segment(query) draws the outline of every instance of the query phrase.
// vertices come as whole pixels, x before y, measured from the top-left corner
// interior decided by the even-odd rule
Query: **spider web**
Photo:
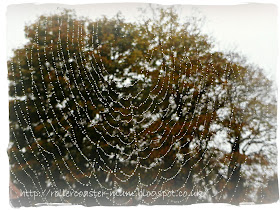
[[[149,46],[140,62],[123,69],[108,69],[108,63],[104,59],[103,47],[100,23],[93,24],[91,30],[82,22],[45,18],[43,22],[38,22],[33,43],[23,51],[18,53],[17,58],[11,62],[11,73],[14,78],[19,77],[20,84],[11,82],[14,86],[14,97],[12,101],[13,112],[17,119],[17,125],[11,127],[10,132],[20,156],[14,149],[11,154],[20,169],[29,179],[33,190],[43,202],[49,204],[54,203],[49,196],[64,189],[58,186],[58,180],[63,180],[68,191],[85,193],[85,189],[106,193],[100,197],[89,197],[98,205],[108,204],[112,205],[151,204],[180,204],[210,201],[219,202],[223,200],[232,175],[238,165],[234,166],[228,175],[222,169],[229,167],[235,153],[229,153],[228,158],[221,158],[226,147],[216,119],[229,119],[228,130],[224,129],[224,133],[229,133],[235,118],[234,109],[222,112],[217,118],[217,112],[224,107],[230,106],[232,98],[225,96],[227,92],[222,87],[230,80],[226,79],[219,83],[215,79],[242,76],[237,67],[237,74],[232,76],[232,62],[217,68],[215,53],[208,52],[207,65],[204,57],[200,55],[198,49],[195,54],[189,53],[190,49],[183,45],[181,52],[184,56],[179,56],[176,47],[171,45],[168,50],[166,43],[158,37],[154,37],[156,43]],[[116,52],[108,52],[112,61],[119,64],[127,62],[135,51],[130,49],[120,55]],[[15,182],[27,192],[31,187],[11,170]],[[58,27],[58,35],[56,41],[48,39],[54,27]],[[56,203],[70,203],[67,197],[61,195],[56,197]],[[239,189],[240,175],[236,186],[232,187],[233,195],[228,200],[230,203]],[[26,156],[27,150],[41,169],[35,168]],[[125,40],[130,39],[124,26],[123,33],[116,35]],[[241,106],[239,120],[242,121],[246,112],[246,106]],[[87,205],[89,196],[82,196],[78,203]],[[42,183],[42,174],[46,177],[48,191]],[[30,205],[34,202],[34,192],[32,196],[27,197]],[[243,89],[249,91],[250,84],[243,84]],[[19,142],[18,138],[24,138],[25,147]],[[236,87],[230,95],[239,94]],[[141,32],[149,34],[149,26]],[[109,42],[113,50],[115,40]],[[196,49],[200,47],[198,42],[194,42]],[[125,197],[127,192],[136,193]],[[246,165],[247,155],[242,163]],[[241,133],[241,123],[237,129]],[[166,41],[171,40],[172,32]],[[37,121],[33,122],[35,112]],[[54,174],[54,169],[60,173]],[[43,132],[45,139],[40,136]],[[23,94],[16,94],[19,90]],[[87,145],[85,150],[82,145]],[[21,59],[23,54],[25,61]],[[248,77],[246,72],[244,77]],[[183,197],[182,192],[186,192]]]

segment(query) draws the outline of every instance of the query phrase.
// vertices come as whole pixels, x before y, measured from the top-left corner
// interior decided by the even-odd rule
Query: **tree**
[[[263,177],[263,173],[254,173],[253,166],[269,167],[274,171],[275,157],[264,147],[263,152],[249,150],[252,146],[261,144],[273,147],[275,143],[275,102],[272,95],[271,83],[257,68],[248,65],[236,54],[228,54],[213,51],[213,45],[207,36],[202,34],[193,22],[181,23],[174,9],[155,9],[153,18],[147,18],[136,23],[129,23],[119,14],[111,19],[104,17],[95,21],[78,18],[69,10],[57,15],[42,16],[34,23],[24,29],[29,42],[23,48],[15,50],[14,55],[8,62],[10,89],[10,146],[8,150],[11,169],[11,182],[23,192],[40,192],[42,196],[31,198],[24,194],[14,205],[28,206],[43,202],[68,202],[86,205],[135,205],[139,203],[158,204],[174,203],[179,204],[202,202],[228,202],[236,204],[252,200],[249,195],[258,193],[257,181],[250,183],[250,176]],[[59,190],[68,190],[72,192],[140,192],[144,190],[157,193],[146,197],[139,194],[127,196],[72,196],[56,196],[44,192],[59,192]],[[186,192],[189,196],[170,196],[164,199],[161,192]],[[203,196],[193,195],[199,191],[204,191]],[[248,174],[242,173],[245,166]]]
[[[246,64],[238,55],[234,54],[230,56],[230,61],[233,62],[238,63],[237,69],[238,75],[235,75],[230,72],[226,81],[227,83],[227,98],[228,104],[223,121],[226,130],[228,129],[227,136],[227,140],[230,145],[229,166],[227,172],[227,181],[229,186],[228,193],[231,202],[236,203],[242,202],[246,193],[249,191],[245,189],[246,181],[247,177],[242,174],[247,170],[252,170],[252,166],[248,168],[248,164],[253,166],[255,162],[264,168],[268,165],[275,168],[266,173],[264,171],[261,175],[265,176],[272,177],[276,169],[276,163],[272,161],[276,156],[275,142],[276,126],[276,104],[273,86],[271,82],[263,74],[262,70]],[[246,170],[242,172],[242,167],[246,167]],[[249,190],[250,195],[254,193]]]

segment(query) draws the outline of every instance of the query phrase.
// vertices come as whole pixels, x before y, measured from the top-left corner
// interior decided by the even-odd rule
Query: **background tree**
[[[139,203],[158,204],[174,203],[179,204],[202,202],[228,202],[236,204],[246,201],[260,202],[272,191],[270,181],[260,186],[263,179],[277,181],[275,168],[276,152],[275,144],[276,112],[276,104],[271,83],[258,68],[249,65],[236,54],[227,54],[215,51],[209,37],[203,35],[193,22],[182,23],[177,14],[171,9],[155,9],[153,18],[146,18],[135,23],[126,22],[119,14],[111,19],[104,17],[95,21],[77,17],[69,10],[57,15],[42,16],[34,23],[24,29],[29,42],[21,49],[15,50],[14,55],[8,62],[10,89],[10,145],[8,151],[10,159],[12,183],[24,192],[30,190],[41,192],[64,190],[81,191],[93,190],[110,192],[119,190],[128,191],[147,190],[160,192],[165,190],[182,191],[192,194],[198,191],[206,192],[201,196],[175,197],[165,198],[152,196],[148,197],[129,196],[113,197],[106,196],[99,198],[73,196],[69,197],[54,197],[47,193],[35,199],[23,196],[13,204],[27,206],[42,202],[68,202],[86,205],[134,205]],[[254,169],[265,167],[269,169],[267,175]],[[252,195],[259,196],[257,200]]]

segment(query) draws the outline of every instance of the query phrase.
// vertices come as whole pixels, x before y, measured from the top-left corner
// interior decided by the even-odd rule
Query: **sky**
[[[277,6],[272,4],[248,3],[250,4],[228,5],[177,5],[176,8],[180,17],[192,15],[196,15],[205,19],[204,24],[202,26],[202,32],[212,36],[215,41],[218,50],[234,50],[247,58],[249,63],[255,64],[264,69],[265,74],[271,79],[276,79],[277,57]],[[83,16],[95,19],[104,15],[111,17],[115,15],[120,10],[127,20],[136,20],[139,14],[138,7],[147,7],[147,4],[137,3],[112,3],[110,4],[71,5],[55,4],[24,4],[10,5],[7,10],[7,47],[6,49],[8,57],[12,56],[12,50],[21,46],[26,42],[24,35],[24,25],[35,22],[37,17],[43,14],[48,14],[60,11],[59,8],[75,9],[77,16]],[[148,13],[145,15],[152,15]]]

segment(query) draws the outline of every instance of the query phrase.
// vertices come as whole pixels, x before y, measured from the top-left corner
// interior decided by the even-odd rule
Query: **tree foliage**
[[[43,194],[35,199],[25,196],[20,197],[14,204],[27,206],[39,203],[68,202],[86,205],[111,205],[115,204],[135,205],[139,203],[156,204],[186,204],[200,202],[229,202],[235,204],[243,202],[273,202],[278,200],[278,196],[272,199],[270,195],[274,187],[273,182],[277,182],[275,137],[276,121],[276,104],[272,82],[265,77],[261,69],[248,64],[237,54],[214,51],[208,36],[202,34],[193,21],[182,23],[176,13],[171,9],[157,9],[153,18],[146,18],[135,23],[126,22],[120,14],[111,19],[104,17],[95,21],[79,18],[69,11],[49,16],[42,16],[33,24],[26,26],[25,31],[28,42],[24,47],[14,51],[14,55],[8,62],[10,122],[10,145],[8,151],[10,162],[11,181],[22,191],[33,191],[40,192],[65,190],[74,191],[113,191],[119,189],[126,191],[143,190],[161,192],[165,191],[186,192],[190,195],[198,191],[203,192],[203,196],[170,197],[166,198],[128,196],[95,198],[74,196],[66,197],[59,197]]]

